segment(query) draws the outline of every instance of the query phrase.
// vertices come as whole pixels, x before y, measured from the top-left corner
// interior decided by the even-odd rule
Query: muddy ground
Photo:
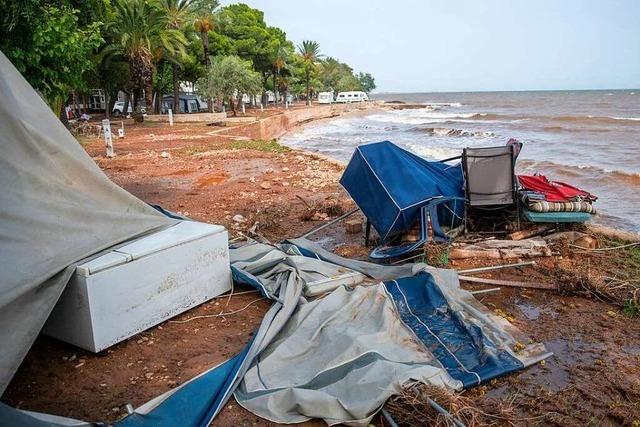
[[[485,294],[478,298],[491,309],[503,314],[534,341],[544,342],[555,355],[546,362],[464,392],[483,412],[499,414],[485,419],[498,425],[640,425],[640,318],[625,315],[619,304],[600,301],[597,296],[575,285],[576,280],[592,280],[621,268],[632,280],[640,265],[614,262],[621,253],[597,256],[566,250],[560,255],[539,259],[539,265],[491,273],[484,277],[557,283],[565,292],[502,288],[500,292]],[[312,154],[287,149],[273,142],[235,140],[217,135],[214,128],[201,124],[178,124],[173,127],[157,124],[126,124],[127,138],[115,141],[116,158],[106,159],[102,140],[83,140],[86,150],[111,179],[141,199],[198,220],[222,224],[229,228],[231,237],[241,237],[250,230],[271,241],[297,236],[354,206],[337,183],[343,166]],[[137,406],[233,356],[243,348],[270,305],[253,292],[213,300],[100,353],[93,354],[44,336],[39,337],[1,400],[16,407],[93,421],[114,421],[125,415],[124,404]],[[340,223],[314,235],[314,239],[343,256],[366,258],[362,234],[347,234]],[[272,425],[244,410],[232,399],[213,424],[221,426]],[[455,268],[495,264],[486,260],[473,260],[448,265]],[[494,408],[509,406],[508,417]],[[177,323],[199,315],[215,316]],[[372,423],[382,425],[383,421],[377,416]],[[316,420],[304,425],[324,425]],[[480,290],[483,286],[463,286]]]

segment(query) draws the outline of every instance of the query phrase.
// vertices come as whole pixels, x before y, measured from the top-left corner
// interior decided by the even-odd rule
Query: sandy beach
[[[298,236],[355,206],[338,183],[343,167],[341,163],[313,153],[285,147],[274,140],[257,141],[252,138],[261,122],[243,123],[222,130],[200,123],[167,124],[126,122],[126,138],[116,141],[116,158],[106,159],[102,139],[82,140],[86,150],[110,179],[141,199],[200,221],[225,225],[234,239],[251,232],[271,242]],[[574,425],[597,422],[629,425],[640,417],[640,379],[637,368],[640,358],[640,324],[630,321],[621,313],[619,304],[601,301],[589,285],[611,274],[622,274],[638,267],[616,253],[586,254],[567,249],[553,257],[539,258],[538,265],[484,274],[484,278],[526,280],[557,284],[561,292],[507,288],[479,297],[484,304],[506,318],[535,341],[544,342],[556,356],[544,363],[462,393],[488,414],[508,407],[512,425],[528,425],[532,419],[543,424]],[[270,304],[247,288],[240,288],[233,297],[221,296],[96,355],[44,336],[39,337],[4,395],[6,402],[19,408],[40,411],[79,419],[113,421],[125,415],[123,408],[128,402],[135,407],[237,354],[261,321]],[[313,238],[342,256],[364,259],[370,249],[363,246],[363,234],[348,234],[340,223],[315,234]],[[239,407],[232,399],[213,424],[221,426],[272,425]],[[477,260],[451,261],[448,267],[457,268],[495,264],[500,260]],[[270,129],[276,134],[303,125],[292,120],[284,129]],[[266,113],[272,117],[285,114],[281,111]],[[187,321],[197,315],[210,317]],[[382,425],[382,420],[375,418],[374,425]],[[319,421],[304,425],[323,425]]]

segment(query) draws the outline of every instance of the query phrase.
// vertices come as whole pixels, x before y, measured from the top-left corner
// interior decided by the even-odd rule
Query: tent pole
[[[361,209],[357,208],[356,208],[322,225],[311,230],[305,234],[299,237],[302,238],[306,238],[311,235],[335,223],[340,221],[345,218],[359,211]]]

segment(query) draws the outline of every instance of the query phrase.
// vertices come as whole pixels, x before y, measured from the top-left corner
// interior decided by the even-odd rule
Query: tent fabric
[[[401,148],[389,141],[385,141],[358,146],[344,172],[340,182],[383,239],[395,234],[407,231],[415,222],[419,216],[420,208],[431,200],[438,197],[464,197],[464,192],[462,170],[459,164],[452,166],[442,162],[426,160]]]
[[[453,390],[462,388],[462,383],[451,378],[433,355],[417,341],[411,331],[403,325],[383,284],[369,286],[357,286],[352,291],[342,286],[326,297],[301,305],[282,331],[246,374],[235,395],[239,404],[259,416],[278,423],[299,423],[314,418],[324,419],[327,424],[366,425],[389,397],[399,392],[404,383],[414,380],[426,382]]]
[[[531,344],[516,354],[511,349],[518,343],[530,342],[515,327],[483,306],[468,292],[460,289],[456,271],[436,269],[420,263],[397,266],[384,266],[342,258],[305,239],[298,239],[275,247],[254,242],[230,250],[232,267],[243,273],[242,278],[257,289],[262,289],[274,302],[253,338],[240,354],[140,407],[115,425],[141,427],[178,425],[185,426],[208,426],[234,392],[239,404],[258,415],[275,422],[299,422],[312,418],[322,418],[330,424],[366,425],[388,397],[398,392],[404,384],[420,380],[456,391],[530,365],[550,355],[541,344]],[[338,270],[336,266],[346,267],[386,281],[350,289],[342,285],[322,298],[308,300],[303,296],[304,282]],[[48,420],[51,425],[69,425],[75,421],[22,411],[9,413],[27,425],[41,426],[40,420]],[[0,405],[0,421],[6,409]],[[33,419],[29,424],[23,415]],[[322,259],[332,259],[332,265]]]
[[[74,270],[73,263],[114,245],[154,229],[169,225],[174,222],[111,182],[5,56],[0,52],[0,133],[0,258],[0,370],[0,393],[4,391],[47,318]]]
[[[523,189],[535,191],[544,195],[546,201],[553,202],[565,202],[577,200],[596,201],[597,197],[583,190],[565,183],[557,181],[551,181],[546,177],[542,175],[518,175],[518,180]]]
[[[368,286],[357,286],[352,290],[342,286],[324,298],[302,303],[287,324],[248,370],[235,393],[237,403],[260,416],[277,423],[295,423],[322,417],[328,424],[367,425],[384,402],[409,382],[418,381],[455,390],[473,386],[531,365],[551,355],[542,345],[532,344],[517,354],[512,350],[518,342],[529,342],[519,331],[478,303],[471,294],[460,289],[455,271],[435,269],[422,264],[412,266],[419,271],[417,275]]]

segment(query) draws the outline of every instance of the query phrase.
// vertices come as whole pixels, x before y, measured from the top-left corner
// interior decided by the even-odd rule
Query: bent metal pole
[[[340,221],[357,212],[361,209],[357,208],[356,208],[334,219],[311,230],[305,234],[299,237],[302,238],[306,238],[311,235],[335,223]]]

